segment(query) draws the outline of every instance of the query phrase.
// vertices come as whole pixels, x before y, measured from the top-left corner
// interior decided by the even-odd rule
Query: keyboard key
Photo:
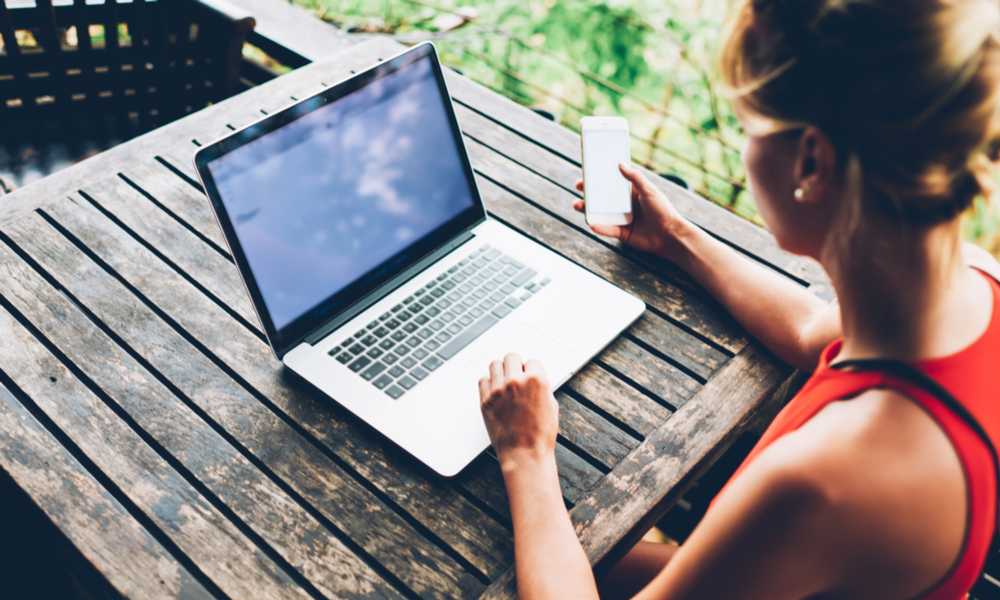
[[[411,349],[410,347],[404,344],[402,344],[397,346],[394,350],[395,353],[401,357],[408,353]]]
[[[432,280],[432,281],[425,285],[425,288],[429,290],[436,286],[437,282],[436,280]]]
[[[353,356],[348,352],[344,352],[336,357],[336,360],[342,364],[346,364],[352,360]]]
[[[348,368],[355,372],[360,372],[364,368],[371,364],[371,360],[369,358],[362,356],[352,363],[350,364]]]
[[[398,313],[397,312],[396,318],[401,321],[404,322],[410,319],[412,315],[409,311],[402,311]]]
[[[410,314],[417,316],[419,312],[423,310],[426,306],[421,302],[416,302],[410,305],[409,310]]]
[[[431,341],[427,341],[424,347],[427,351],[432,352],[439,348],[440,344],[433,340],[429,340]]]
[[[512,308],[516,308],[522,304],[521,300],[520,300],[512,296],[505,299],[505,304]]]
[[[428,306],[434,302],[435,297],[432,295],[428,295],[426,296],[425,296],[420,299],[420,303],[425,306]]]
[[[507,266],[503,271],[506,275],[511,276],[513,276],[520,270],[512,266]]]
[[[441,320],[445,322],[446,323],[448,323],[455,319],[455,314],[450,311],[446,312],[441,315]]]
[[[457,301],[462,297],[462,293],[461,293],[457,290],[455,290],[447,295],[446,297],[453,302]]]
[[[487,261],[482,259],[483,258],[479,258],[472,263],[477,269],[481,269],[487,265]]]
[[[506,316],[512,312],[511,308],[504,304],[500,304],[494,308],[491,314],[495,315],[498,318],[502,318]]]
[[[506,293],[502,291],[498,291],[489,295],[490,300],[496,302],[500,302],[506,297]]]
[[[379,320],[384,322],[391,318],[391,313],[386,312],[388,313],[385,313],[379,317]]]
[[[483,298],[487,296],[488,292],[487,290],[483,289],[477,289],[473,294],[476,298],[481,300]]]
[[[417,336],[411,336],[406,342],[411,348],[415,348],[421,344],[423,340]]]
[[[537,274],[535,270],[527,268],[511,280],[510,283],[515,286],[520,286],[525,283]]]
[[[473,287],[477,287],[483,284],[484,280],[483,278],[477,275],[468,280],[470,281],[469,282]]]
[[[484,314],[484,310],[481,309],[477,307],[470,309],[468,315],[475,319],[479,317],[483,314]]]
[[[492,248],[491,247],[489,244],[485,244],[479,248],[479,252],[485,252]]]
[[[390,353],[385,355],[382,361],[386,364],[390,365],[395,363],[399,358],[394,354]]]
[[[442,288],[449,291],[453,290],[456,286],[456,284],[452,281],[450,280],[443,283],[442,284]]]
[[[402,375],[407,371],[402,367],[397,365],[393,367],[389,370],[389,374],[394,377],[398,377]]]
[[[513,293],[516,289],[516,287],[510,284],[504,284],[500,289],[503,294],[509,294]]]
[[[386,369],[386,366],[380,362],[376,362],[361,373],[362,377],[367,380],[371,380],[372,379]]]
[[[461,273],[456,274],[452,276],[452,281],[454,281],[457,283],[461,283],[467,280],[467,276]]]
[[[492,281],[491,281],[484,283],[483,288],[491,292],[496,290],[498,287],[497,283],[496,283]]]
[[[447,273],[443,273],[438,276],[437,277],[436,279],[438,282],[443,281],[448,278],[448,274]]]
[[[464,275],[470,276],[472,275],[476,272],[476,268],[473,265],[470,265],[461,270]]]
[[[447,329],[448,332],[454,335],[454,334],[458,334],[462,329],[462,327],[457,324],[451,324]]]
[[[541,287],[538,283],[534,282],[529,282],[524,288],[531,292],[534,293]]]
[[[336,346],[328,352],[328,355],[333,356],[335,356],[339,354],[343,350],[340,346]]]
[[[469,308],[473,307],[479,300],[474,296],[469,296],[462,301],[462,304]]]
[[[441,311],[442,310],[435,306],[428,309],[427,310],[425,314],[431,318],[435,317],[440,314]]]
[[[502,284],[509,280],[508,276],[502,273],[501,273],[497,275],[491,280],[499,284]]]
[[[497,304],[490,300],[484,300],[479,306],[482,310],[487,311],[491,310],[491,309]]]
[[[396,313],[402,310],[403,308],[402,304],[397,304],[391,308],[391,312]]]
[[[408,324],[404,325],[403,330],[407,333],[413,333],[419,329],[418,325],[414,323],[406,323]]]
[[[414,351],[412,355],[416,360],[422,360],[428,356],[429,352],[423,348],[421,348]]]
[[[379,322],[377,320],[372,322],[367,325],[367,329],[371,330],[375,329],[379,326]]]
[[[355,344],[350,348],[350,352],[356,356],[361,354],[365,351],[365,347],[363,345],[359,344]]]
[[[418,334],[422,339],[426,339],[432,336],[433,335],[433,331],[432,331],[428,328],[423,328]]]
[[[372,382],[374,386],[379,389],[383,389],[393,381],[393,378],[386,374],[384,374],[377,378]]]
[[[493,272],[500,272],[504,267],[504,265],[498,261],[491,264],[490,265],[489,269]],[[488,272],[487,275],[489,274]]]
[[[408,376],[405,376],[397,381],[397,384],[408,390],[409,389],[416,385],[417,381],[412,378]]]
[[[458,266],[463,267],[470,263],[470,259],[467,258],[460,261],[459,260]]]
[[[529,292],[527,292],[521,296],[521,300],[522,302],[526,301],[530,298],[532,294]]]
[[[407,305],[411,303],[415,300],[414,296],[409,296],[403,300],[403,304],[406,305]]]
[[[379,347],[380,347],[384,350],[388,350],[392,348],[395,344],[391,339],[386,339],[379,343]]]
[[[404,367],[411,368],[417,364],[417,361],[412,357],[406,357],[400,364]]]
[[[437,351],[437,355],[446,360],[451,358],[473,341],[498,322],[500,319],[491,314],[485,316],[463,332],[457,336],[450,342]]]
[[[366,336],[368,332],[367,329],[362,329],[354,334],[355,339],[360,339]]]
[[[403,341],[407,336],[406,332],[402,330],[398,330],[393,333],[391,337],[394,341],[399,342]]]
[[[458,323],[462,325],[463,326],[467,326],[472,323],[473,319],[473,318],[468,315],[464,315],[458,319]]]
[[[419,288],[414,294],[415,297],[418,297],[424,294],[427,291],[423,288]]]
[[[551,279],[547,277],[546,277],[539,282],[539,285],[544,286],[548,285],[551,281]]]
[[[381,338],[385,337],[389,332],[388,328],[383,327],[379,327],[373,332],[376,337]]]
[[[428,316],[424,315],[419,315],[414,319],[416,323],[420,325],[424,325],[428,323],[429,319],[430,320]]]
[[[411,376],[418,380],[422,380],[430,373],[421,367],[417,367],[410,372]]]
[[[457,266],[453,266],[448,269],[447,273],[451,274],[456,272],[459,268],[458,264]]]
[[[440,299],[435,306],[441,310],[445,310],[452,306],[452,302],[447,299]]]
[[[398,328],[401,324],[398,320],[394,319],[391,319],[385,323],[386,327],[387,327],[391,330]]]
[[[366,354],[369,358],[375,359],[379,358],[384,352],[378,348],[371,348]]]
[[[451,335],[449,333],[445,332],[441,332],[435,336],[435,339],[440,342],[444,343],[451,339]]]
[[[354,340],[353,338],[349,338],[344,340],[344,341],[340,343],[340,346],[346,349],[347,348],[354,344]]]
[[[491,249],[483,255],[484,259],[491,261],[501,255],[500,251],[496,249]]]
[[[433,371],[444,363],[436,356],[432,356],[421,364],[422,367],[428,371]]]
[[[439,298],[444,295],[445,295],[446,291],[444,289],[440,288],[435,288],[435,289],[431,291],[431,295],[435,298]]]
[[[403,389],[395,385],[392,385],[385,390],[385,393],[394,399],[398,399],[405,393]]]
[[[451,310],[451,311],[455,313],[456,315],[461,314],[466,311],[468,307],[464,304],[461,303],[454,305]]]
[[[434,331],[440,331],[443,327],[444,329],[444,323],[440,320],[435,320],[430,323],[429,327]]]
[[[505,263],[513,266],[517,269],[525,268],[523,264],[508,255],[504,255],[500,260]]]
[[[374,345],[378,341],[376,337],[372,335],[366,335],[361,341],[365,346],[370,346]]]

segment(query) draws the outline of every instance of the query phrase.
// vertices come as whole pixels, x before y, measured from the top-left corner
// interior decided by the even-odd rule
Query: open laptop
[[[477,380],[488,373],[488,363],[512,351],[542,361],[554,390],[642,314],[646,306],[640,300],[486,216],[433,44],[423,43],[198,151],[194,163],[273,353],[289,368],[443,476],[454,476],[490,445],[479,409]]]

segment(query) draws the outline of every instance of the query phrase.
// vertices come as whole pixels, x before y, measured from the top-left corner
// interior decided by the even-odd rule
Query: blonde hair
[[[970,207],[977,196],[988,198],[994,193],[1000,149],[1000,5],[997,0],[740,0],[728,24],[718,62],[721,81],[751,134],[765,135],[817,125],[835,144],[848,182],[850,201],[857,204],[848,220],[855,223],[871,208],[915,225],[930,225],[950,220]]]

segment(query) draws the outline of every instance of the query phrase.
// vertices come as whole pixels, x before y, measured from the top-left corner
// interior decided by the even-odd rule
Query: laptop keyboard
[[[423,286],[403,301],[331,350],[328,354],[395,400],[400,398],[443,364],[550,283],[550,279],[489,245],[484,245]]]

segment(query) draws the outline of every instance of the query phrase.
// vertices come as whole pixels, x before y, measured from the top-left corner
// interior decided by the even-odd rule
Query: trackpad
[[[489,363],[494,360],[502,360],[505,355],[512,352],[519,354],[524,363],[533,358],[539,360],[543,366],[550,382],[554,384],[563,382],[568,378],[574,368],[572,351],[557,341],[522,322],[477,357],[469,362],[464,370],[466,377],[475,381],[489,374]]]

